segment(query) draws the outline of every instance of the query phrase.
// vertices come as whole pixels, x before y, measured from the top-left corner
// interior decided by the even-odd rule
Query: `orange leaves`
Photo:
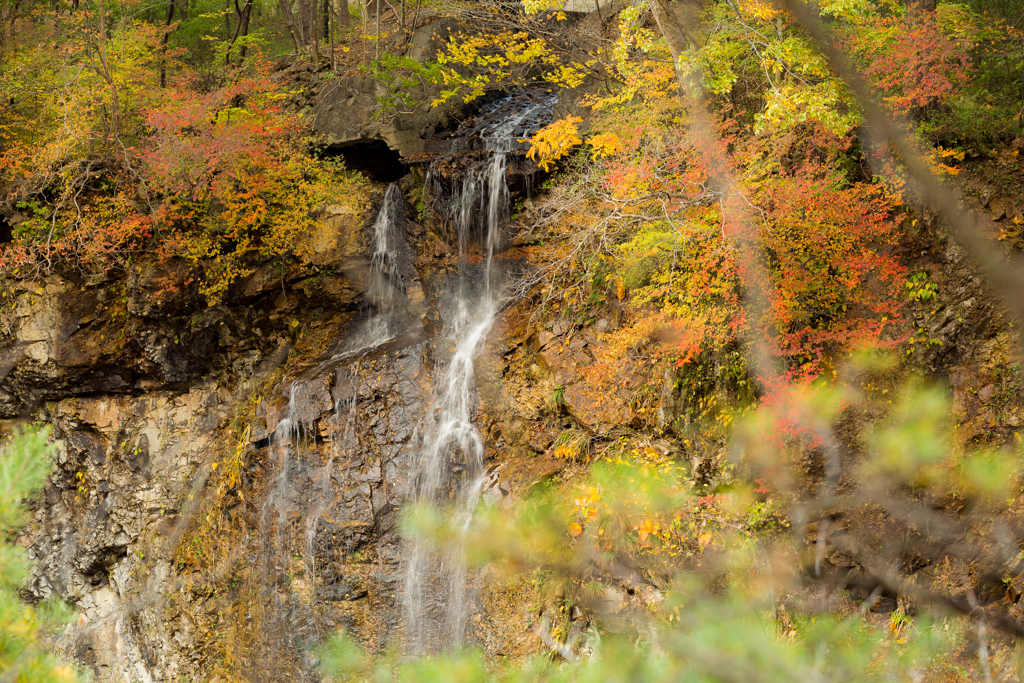
[[[761,21],[773,21],[781,12],[773,3],[760,0],[742,0],[739,4],[740,14],[749,16]]]
[[[144,112],[152,132],[140,147],[148,183],[165,197],[155,218],[168,237],[160,247],[163,254],[181,256],[205,265],[201,290],[211,302],[219,299],[234,279],[247,274],[252,266],[242,264],[253,256],[272,257],[292,252],[301,257],[301,237],[314,231],[318,212],[333,197],[351,194],[341,189],[347,186],[354,190],[360,183],[329,162],[313,159],[304,152],[300,116],[282,107],[277,86],[259,70],[224,88],[203,94],[171,90],[164,104]]]
[[[899,287],[903,280],[903,269],[885,248],[896,236],[897,223],[892,216],[895,206],[876,188],[862,184],[847,185],[835,171],[808,163],[759,187],[756,201],[766,208],[767,225],[761,234],[768,256],[769,319],[760,321],[766,342],[775,353],[801,361],[794,373],[815,376],[828,356],[851,346],[881,343],[886,320],[897,317],[902,306]]]
[[[866,73],[894,111],[906,114],[913,109],[944,103],[968,82],[970,72],[974,69],[970,52],[977,29],[967,13],[944,12],[910,12],[898,17],[874,16],[865,18],[860,24],[847,29],[847,45],[866,62]]]
[[[558,436],[553,444],[552,455],[558,458],[573,460],[589,460],[589,452],[591,445],[591,437],[587,432],[581,429],[570,428],[565,430]]]
[[[201,266],[200,292],[215,303],[235,278],[249,272],[262,259],[302,254],[299,238],[312,232],[327,201],[342,195],[360,199],[359,182],[333,163],[308,156],[301,115],[287,108],[280,86],[271,77],[269,66],[252,53],[244,69],[233,72],[228,83],[217,88],[177,62],[165,89],[157,86],[160,71],[155,61],[170,64],[174,53],[161,51],[162,27],[124,22],[106,35],[76,32],[63,37],[57,64],[44,47],[21,50],[14,59],[17,68],[0,70],[0,93],[18,109],[0,125],[0,167],[17,180],[12,186],[20,195],[6,198],[26,215],[11,245],[0,256],[0,272],[26,274],[63,261],[82,267],[102,269],[124,265],[131,254],[148,249],[162,257],[183,257]],[[104,41],[105,64],[93,65],[95,41]],[[76,68],[62,68],[59,59],[69,60]]]
[[[792,368],[793,376],[816,377],[832,358],[855,346],[887,344],[888,328],[901,310],[902,267],[888,252],[897,232],[894,201],[873,184],[850,183],[841,171],[848,140],[809,125],[799,136],[759,136],[741,142],[733,159],[746,179],[742,200],[755,206],[759,220],[749,225],[734,225],[714,198],[706,195],[706,175],[687,142],[664,146],[674,154],[659,155],[652,143],[642,156],[621,156],[606,164],[604,178],[615,199],[648,216],[616,248],[614,274],[607,278],[621,299],[628,288],[631,319],[607,337],[607,350],[596,350],[588,398],[594,402],[623,400],[601,382],[606,375],[635,377],[633,389],[638,391],[657,360],[685,366],[706,353],[715,354],[749,331]],[[741,267],[740,248],[756,248],[768,280],[754,283]],[[767,305],[757,319],[748,319],[739,295],[743,290],[764,292]]]
[[[636,526],[635,529],[641,542],[645,543],[650,535],[656,533],[659,527],[660,526],[649,517],[644,519],[642,523]]]

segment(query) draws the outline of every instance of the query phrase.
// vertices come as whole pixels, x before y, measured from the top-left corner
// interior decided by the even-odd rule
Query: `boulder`
[[[439,130],[452,127],[465,109],[457,103],[442,107],[432,107],[430,103],[441,94],[438,86],[421,81],[420,85],[404,90],[402,96],[411,98],[415,103],[408,112],[403,104],[401,112],[396,112],[393,107],[385,107],[381,102],[390,99],[387,86],[373,76],[362,75],[329,80],[320,90],[314,108],[314,129],[325,137],[328,146],[338,149],[365,144],[374,140],[383,140],[403,157],[418,155],[424,150],[424,141]],[[420,62],[436,58],[439,49],[451,34],[455,23],[451,20],[443,20],[420,28],[413,36],[407,56]]]

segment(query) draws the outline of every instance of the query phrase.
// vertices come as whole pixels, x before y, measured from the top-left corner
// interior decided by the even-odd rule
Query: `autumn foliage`
[[[893,111],[900,115],[943,105],[969,82],[974,67],[970,51],[974,45],[977,29],[969,16],[955,6],[944,5],[939,12],[908,12],[902,16],[870,15],[850,28],[842,44],[863,61],[865,73]]]
[[[133,255],[151,251],[164,258],[184,258],[194,263],[201,290],[210,302],[221,299],[232,282],[263,261],[301,255],[299,237],[310,230],[327,200],[359,181],[335,164],[313,157],[302,116],[286,104],[287,92],[272,77],[269,65],[256,49],[242,68],[229,67],[216,77],[192,69],[179,60],[180,53],[162,45],[163,31],[149,24],[122,19],[104,34],[86,22],[84,14],[51,20],[44,17],[24,22],[41,40],[15,54],[0,86],[13,103],[0,150],[0,168],[14,180],[7,203],[21,218],[15,229],[15,241],[0,252],[0,274],[26,277],[56,268],[93,272],[123,267]],[[57,41],[74,21],[73,41]],[[82,59],[93,60],[91,70],[75,67]]]
[[[576,261],[590,272],[593,290],[587,301],[621,301],[632,313],[625,324],[606,335],[588,372],[590,388],[577,388],[613,422],[623,419],[626,401],[640,406],[670,366],[679,382],[705,381],[709,365],[737,389],[755,369],[724,362],[739,347],[764,349],[784,379],[803,382],[831,374],[850,349],[895,346],[907,337],[903,321],[906,269],[893,254],[904,216],[901,196],[869,173],[855,132],[860,117],[853,98],[790,18],[768,3],[714,4],[703,47],[689,56],[689,69],[717,99],[716,134],[730,153],[710,152],[681,104],[667,51],[634,12],[623,16],[611,66],[622,85],[590,101],[597,113],[586,136],[577,134],[578,121],[565,117],[534,138],[532,156],[548,167],[580,150],[574,162],[595,168],[602,187],[574,223],[602,225],[594,259]],[[939,12],[848,12],[842,3],[825,3],[824,10],[840,20],[839,36],[895,115],[942,107],[969,82],[975,19],[969,13],[947,8]],[[956,172],[947,165],[955,156],[940,148],[932,154],[938,169]],[[719,183],[723,168],[737,183],[726,191]],[[776,380],[761,376],[761,389],[770,391]],[[610,240],[607,222],[623,227]]]

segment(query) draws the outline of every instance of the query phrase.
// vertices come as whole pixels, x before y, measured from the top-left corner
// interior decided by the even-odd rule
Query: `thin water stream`
[[[260,513],[262,573],[265,585],[261,652],[273,670],[275,654],[306,649],[325,634],[314,614],[319,598],[317,585],[325,568],[318,566],[318,534],[342,501],[334,477],[337,469],[360,456],[362,451],[356,421],[363,359],[402,332],[408,321],[406,296],[399,263],[404,247],[404,200],[397,184],[388,186],[373,228],[363,319],[348,333],[331,356],[285,385],[290,399],[273,432],[274,476]],[[331,376],[336,390],[331,413],[319,419],[327,424],[320,434],[327,434],[322,448],[314,449],[316,424],[304,420],[299,404],[322,391],[323,380]],[[305,604],[297,607],[295,598],[300,592]],[[311,455],[315,450],[320,459],[319,465]],[[289,583],[291,592],[278,590]],[[301,574],[305,578],[300,582],[295,577]],[[301,558],[295,554],[301,547]]]
[[[471,607],[464,554],[465,538],[485,480],[483,437],[472,419],[476,394],[474,363],[494,322],[501,292],[502,271],[494,256],[499,251],[510,212],[507,176],[510,154],[521,143],[516,131],[551,103],[539,100],[484,133],[485,150],[489,153],[489,161],[466,173],[460,189],[452,194],[448,213],[458,236],[459,264],[458,286],[446,328],[456,347],[439,382],[435,383],[434,402],[423,423],[420,450],[412,465],[412,505],[443,507],[444,499],[451,497],[447,512],[455,535],[446,548],[438,551],[430,542],[415,537],[408,539],[405,560],[406,651],[410,654],[434,653],[462,646]],[[469,258],[474,241],[485,254],[482,269]],[[464,474],[457,482],[451,477],[456,468]]]
[[[523,130],[550,112],[551,99],[524,100],[522,95],[493,103],[493,117],[502,119],[480,131],[484,150],[457,180],[439,186],[434,208],[444,215],[458,243],[458,268],[451,279],[435,281],[434,299],[441,313],[442,330],[433,347],[444,349],[447,340],[451,354],[433,368],[433,390],[411,438],[400,433],[418,399],[390,403],[364,383],[364,368],[393,368],[380,358],[407,345],[416,358],[422,358],[422,329],[405,293],[410,265],[403,197],[398,185],[389,185],[373,226],[363,316],[322,362],[282,386],[290,398],[272,433],[273,473],[261,511],[262,629],[261,664],[277,671],[274,659],[285,653],[305,652],[335,626],[322,607],[348,591],[341,567],[353,537],[340,532],[352,524],[352,478],[376,456],[377,468],[400,466],[393,479],[404,484],[406,504],[435,507],[455,531],[444,549],[416,536],[405,539],[395,559],[402,578],[394,597],[403,607],[404,619],[396,626],[408,655],[442,652],[463,645],[474,599],[463,554],[466,536],[486,481],[484,439],[474,420],[478,402],[474,366],[498,312],[505,270],[499,256],[510,214],[509,166],[516,154],[521,154]],[[404,406],[401,418],[387,412],[379,403]],[[373,418],[370,424],[360,423],[360,415]],[[373,502],[374,527],[379,503]],[[371,429],[382,418],[383,430]],[[305,676],[314,675],[308,663]],[[350,540],[334,541],[335,534]]]

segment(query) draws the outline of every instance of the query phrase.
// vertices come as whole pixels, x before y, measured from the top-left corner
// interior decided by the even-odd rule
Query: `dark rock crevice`
[[[397,182],[406,174],[406,168],[399,153],[389,147],[382,138],[356,141],[344,144],[330,145],[321,150],[320,156],[324,158],[341,159],[348,170],[357,171],[378,182],[388,183]]]

